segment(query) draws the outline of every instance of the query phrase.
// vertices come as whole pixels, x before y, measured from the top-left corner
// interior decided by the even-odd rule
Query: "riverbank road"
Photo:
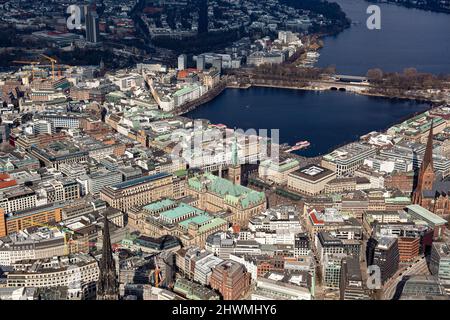
[[[383,291],[384,292],[383,297],[384,300],[389,300],[393,299],[397,289],[397,287],[402,280],[403,280],[405,276],[416,275],[429,275],[430,273],[428,268],[426,258],[422,257],[419,259],[415,260],[415,262],[411,264],[406,267],[401,268],[392,278],[388,280],[384,286]]]

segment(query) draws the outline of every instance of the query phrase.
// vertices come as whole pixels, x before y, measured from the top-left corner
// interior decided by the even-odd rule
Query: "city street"
[[[426,261],[425,257],[423,257],[419,260],[415,260],[412,266],[408,266],[405,271],[405,268],[400,269],[384,286],[384,294],[383,296],[385,300],[391,300],[394,296],[398,285],[404,276],[413,275],[430,275]]]

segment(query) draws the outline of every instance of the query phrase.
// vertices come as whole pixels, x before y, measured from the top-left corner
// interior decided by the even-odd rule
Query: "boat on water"
[[[295,144],[295,145],[290,148],[286,150],[286,152],[290,152],[299,150],[304,149],[310,146],[310,142],[308,141],[300,141]]]
[[[306,147],[310,146],[310,142],[308,141],[302,141],[298,142],[294,145],[297,146]]]

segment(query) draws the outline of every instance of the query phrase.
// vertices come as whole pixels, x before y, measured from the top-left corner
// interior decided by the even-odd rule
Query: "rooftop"
[[[124,189],[135,186],[141,184],[147,183],[152,181],[167,177],[172,175],[162,172],[164,173],[160,173],[149,176],[146,176],[130,180],[120,183],[114,185],[111,187],[115,190],[120,189]]]
[[[312,164],[307,166],[306,166],[299,169],[289,174],[294,175],[300,177],[304,179],[312,181],[316,181],[328,176],[332,175],[335,173],[334,172],[330,170],[317,165]]]
[[[430,222],[435,225],[444,225],[448,222],[446,220],[442,218],[428,210],[419,205],[413,204],[412,205],[408,205],[406,208],[408,209],[408,213],[414,213],[418,215],[424,219],[428,222]]]

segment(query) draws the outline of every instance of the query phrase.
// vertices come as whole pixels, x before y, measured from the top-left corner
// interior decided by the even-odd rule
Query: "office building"
[[[292,172],[287,175],[287,182],[288,188],[292,190],[303,194],[310,195],[316,195],[323,192],[327,183],[336,177],[335,172],[320,166],[316,165],[309,165]]]
[[[39,226],[54,222],[60,222],[62,218],[61,215],[61,209],[64,204],[58,203],[53,203],[55,204],[50,204],[17,211],[12,215],[5,215],[3,210],[0,209],[0,237],[16,232],[18,232],[27,228]]]
[[[78,289],[78,294],[80,298],[88,299],[95,297],[95,283],[99,276],[99,268],[95,259],[89,255],[85,254],[77,254],[69,257],[65,256],[31,261],[26,261],[16,263],[16,269],[7,275],[7,287],[35,287],[39,288],[63,286],[73,286],[74,282],[79,284],[78,288],[71,289]],[[79,271],[75,277],[73,272],[75,267]]]
[[[187,56],[186,54],[182,54],[178,56],[178,65],[177,70],[180,71],[187,69]]]
[[[322,262],[322,266],[323,284],[325,287],[332,288],[339,288],[340,284],[341,272],[342,260],[345,259],[346,255],[341,253],[335,254],[326,254]]]
[[[295,235],[294,250],[294,257],[305,256],[309,255],[311,251],[311,246],[308,234],[306,233],[299,233]]]
[[[214,291],[194,282],[184,278],[179,278],[175,283],[173,291],[183,297],[189,300],[220,300],[220,295]]]
[[[419,254],[420,252],[420,246],[421,238],[419,237],[400,237],[398,238],[398,242],[399,256],[400,262],[406,262],[414,260]]]
[[[370,238],[367,243],[366,254],[366,260],[368,266],[373,265],[377,265],[380,269],[381,275],[381,279],[382,285],[393,276],[397,272],[399,265],[399,260],[398,239],[395,237],[379,237],[378,239]]]
[[[319,261],[323,261],[327,255],[342,254],[344,253],[344,248],[342,240],[332,236],[329,232],[319,232],[316,236],[315,241],[315,245],[318,255]]]
[[[205,70],[205,68],[206,60],[204,55],[198,55],[197,57],[196,66],[197,70],[201,71]]]
[[[360,267],[359,260],[353,257],[347,257],[342,259],[340,280],[340,300],[366,300],[370,298],[367,294],[367,289],[363,281]]]
[[[107,186],[111,186],[122,182],[122,176],[121,172],[116,171],[112,172],[108,170],[97,171],[92,173],[93,174],[88,175],[88,192],[91,194],[98,194],[103,188]]]
[[[306,271],[269,271],[263,276],[257,278],[255,290],[251,293],[251,300],[312,300],[312,296],[310,290],[312,278]]]
[[[85,20],[86,22],[86,40],[91,43],[95,43],[99,42],[99,17],[97,13],[93,10],[88,10]]]
[[[376,149],[370,146],[365,145],[355,142],[350,144],[346,145],[335,150],[329,154],[325,155],[322,160],[322,166],[337,173],[337,177],[348,175],[353,173],[363,164],[364,160],[376,154]]]
[[[430,258],[429,268],[432,275],[439,277],[442,282],[448,291],[450,292],[450,246],[448,243],[438,242],[433,243]]]
[[[120,210],[125,211],[137,206],[142,206],[164,197],[175,198],[179,198],[184,195],[184,181],[178,179],[167,173],[154,174],[156,175],[147,176],[123,182],[110,186],[104,187],[100,192],[100,198],[105,201],[111,206]]]
[[[258,174],[260,178],[266,180],[279,184],[286,184],[288,180],[288,175],[292,172],[300,168],[299,161],[295,159],[289,158],[282,161],[274,161],[270,159],[265,160],[261,162],[258,168]]]
[[[243,265],[234,261],[230,260],[225,260],[214,268],[213,272],[210,279],[210,284],[212,288],[219,291],[222,296],[224,300],[237,300],[242,298],[248,291],[250,287],[251,277],[250,273],[248,273]]]

